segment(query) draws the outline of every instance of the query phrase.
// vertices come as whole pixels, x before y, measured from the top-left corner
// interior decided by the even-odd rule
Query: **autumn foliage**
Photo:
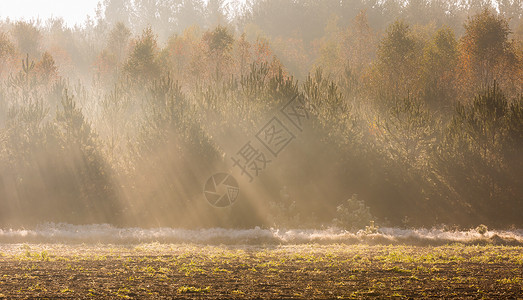
[[[357,194],[367,214],[383,225],[399,225],[407,219],[411,225],[430,226],[445,222],[469,227],[482,223],[492,227],[522,226],[523,192],[523,50],[521,17],[507,17],[515,8],[466,5],[461,1],[383,1],[371,6],[369,1],[280,1],[253,1],[234,10],[220,1],[165,1],[155,6],[156,1],[106,0],[95,19],[70,29],[60,21],[0,21],[0,224],[56,222],[135,224],[155,226],[250,226],[259,225],[312,226],[331,225],[337,208]],[[248,189],[243,199],[229,209],[217,211],[201,198],[203,182],[216,170],[233,170],[230,157],[291,99],[299,99],[311,109],[307,125],[299,131],[295,140]],[[294,206],[278,202],[284,187]]]

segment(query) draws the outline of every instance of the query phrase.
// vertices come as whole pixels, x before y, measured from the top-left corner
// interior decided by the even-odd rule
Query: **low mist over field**
[[[491,229],[505,230],[523,227],[523,9],[521,1],[396,0],[380,1],[355,0],[351,1],[260,0],[252,1],[181,1],[102,0],[90,16],[73,27],[60,18],[20,20],[1,15],[0,34],[0,228],[35,228],[45,223],[82,225],[107,223],[117,227],[226,228],[333,228],[374,232],[380,228],[459,228],[465,230],[484,224]]]
[[[64,1],[17,0],[0,2],[0,298],[145,299],[521,299],[523,292],[523,4],[521,0],[121,0]]]

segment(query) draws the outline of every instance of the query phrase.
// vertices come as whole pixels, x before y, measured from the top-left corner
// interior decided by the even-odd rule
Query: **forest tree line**
[[[310,226],[332,225],[334,220],[348,219],[342,226],[362,228],[370,218],[383,226],[430,226],[441,224],[475,226],[482,222],[493,227],[522,226],[523,199],[523,8],[520,0],[486,1],[429,0],[393,1],[351,1],[269,0],[225,5],[223,1],[127,0],[106,0],[98,6],[97,15],[74,27],[67,27],[62,20],[0,20],[0,225],[33,224],[46,221],[80,223],[103,222],[122,224],[185,226]],[[289,148],[266,170],[232,208],[216,210],[202,198],[202,185],[213,171],[231,169],[230,157],[276,110],[293,98],[302,99],[316,108],[304,130]]]

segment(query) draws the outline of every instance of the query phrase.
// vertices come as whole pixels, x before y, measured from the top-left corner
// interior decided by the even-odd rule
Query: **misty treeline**
[[[121,225],[160,226],[256,226],[312,227],[337,225],[360,230],[372,220],[381,226],[431,226],[439,224],[503,227],[523,225],[523,39],[522,2],[517,0],[481,1],[435,0],[387,1],[353,0],[349,1],[271,0],[224,5],[224,1],[180,1],[106,0],[98,6],[97,15],[80,26],[68,28],[61,19],[22,21],[8,19],[0,21],[0,225],[5,226],[30,225],[48,221],[79,223],[106,222]],[[295,96],[314,107],[304,129],[252,184],[236,172],[242,195],[232,207],[219,209],[208,204],[201,193],[206,179],[215,172],[235,172],[230,159],[279,109]]]

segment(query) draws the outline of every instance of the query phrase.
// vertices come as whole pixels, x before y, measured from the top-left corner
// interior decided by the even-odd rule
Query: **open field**
[[[456,298],[517,299],[523,297],[523,247],[517,246],[472,245],[456,244],[441,246],[362,245],[320,244],[245,246],[146,243],[130,245],[90,244],[7,244],[0,246],[0,298],[173,298],[210,298],[214,299],[237,298],[316,298],[320,299],[343,298]]]

